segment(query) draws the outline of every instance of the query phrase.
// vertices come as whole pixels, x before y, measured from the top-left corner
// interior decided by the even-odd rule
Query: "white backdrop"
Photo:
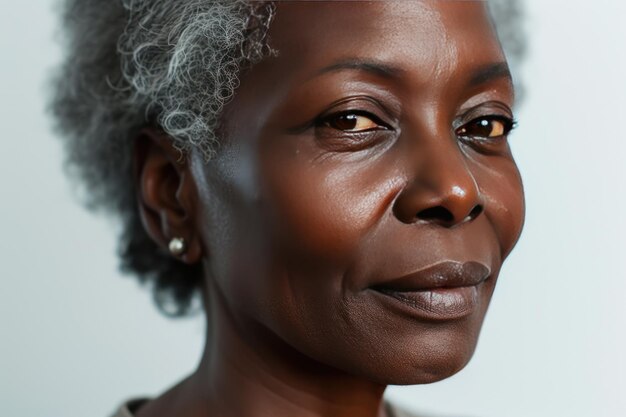
[[[503,270],[474,360],[458,376],[429,386],[391,387],[387,395],[410,408],[448,415],[491,417],[623,417],[626,413],[626,244],[626,127],[626,2],[615,0],[528,0],[531,54],[522,72],[528,92],[519,113],[520,127],[510,139],[525,181],[527,200],[527,221],[522,239]],[[121,401],[132,395],[155,395],[192,370],[200,357],[203,329],[201,318],[170,321],[160,316],[152,306],[149,294],[131,279],[118,276],[112,225],[87,213],[75,203],[60,169],[61,153],[43,111],[44,79],[60,55],[51,35],[55,24],[50,0],[16,2],[4,0],[0,3],[0,41],[2,56],[0,68],[0,194],[0,416],[67,417],[108,416]]]

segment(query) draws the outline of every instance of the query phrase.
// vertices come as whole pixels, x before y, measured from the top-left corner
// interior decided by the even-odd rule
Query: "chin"
[[[389,342],[384,346],[369,352],[366,359],[362,355],[353,354],[352,359],[358,360],[352,362],[352,372],[359,373],[369,379],[384,385],[409,385],[428,384],[440,381],[453,376],[467,366],[474,354],[477,344],[480,328],[476,319],[463,322],[431,324],[430,326],[416,325],[415,331],[410,334],[384,335]],[[361,355],[361,361],[356,358]]]
[[[440,381],[450,377],[461,371],[471,360],[472,354],[465,356],[456,356],[446,355],[434,358],[426,367],[423,363],[417,364],[412,369],[413,372],[403,372],[395,378],[393,382],[387,383],[390,385],[407,385],[428,384]]]
[[[387,385],[414,385],[435,383],[450,377],[461,371],[469,362],[473,355],[473,348],[470,352],[429,352],[425,354],[421,354],[416,358],[410,358],[413,360],[402,360],[401,363],[390,363],[387,371],[382,374],[377,375],[377,382]]]

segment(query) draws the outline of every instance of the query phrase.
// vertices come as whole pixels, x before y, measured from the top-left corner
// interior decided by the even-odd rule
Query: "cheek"
[[[374,168],[364,169],[361,162],[350,163],[335,161],[332,157],[314,162],[296,156],[278,162],[275,157],[263,164],[263,171],[259,176],[265,180],[262,186],[265,210],[270,216],[270,220],[273,229],[278,231],[280,241],[287,242],[301,253],[319,259],[340,262],[350,259],[366,236],[385,213],[392,198],[398,181]]]
[[[515,162],[511,159],[503,159],[491,165],[489,170],[483,170],[478,180],[486,200],[486,215],[492,225],[499,243],[502,261],[507,257],[520,237],[525,217],[525,207],[523,187],[521,178]]]

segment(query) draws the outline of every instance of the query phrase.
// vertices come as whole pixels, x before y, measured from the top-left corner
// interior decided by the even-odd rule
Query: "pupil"
[[[478,120],[477,125],[478,135],[482,137],[490,137],[492,132],[491,122],[488,120],[484,119],[479,121]]]
[[[350,115],[345,115],[339,116],[336,120],[336,128],[342,130],[353,130],[357,125],[358,119],[357,121],[358,117],[357,115],[352,114]]]

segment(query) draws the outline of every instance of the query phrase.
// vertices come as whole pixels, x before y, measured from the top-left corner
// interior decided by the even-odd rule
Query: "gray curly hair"
[[[194,148],[200,150],[208,162],[219,147],[218,129],[222,110],[237,89],[239,77],[248,68],[274,52],[269,46],[267,34],[275,12],[275,2],[242,0],[187,0],[183,2],[159,0],[113,0],[104,4],[99,0],[63,0],[62,13],[66,57],[53,81],[54,91],[50,107],[56,122],[56,130],[64,140],[67,174],[82,186],[81,199],[90,210],[111,214],[120,221],[118,248],[121,272],[136,274],[142,283],[151,283],[156,304],[167,315],[180,316],[189,312],[194,295],[202,281],[201,265],[190,266],[176,260],[160,249],[143,228],[135,200],[136,190],[132,179],[132,143],[140,129],[148,125],[158,126],[171,137],[174,145],[182,152]],[[518,0],[489,0],[506,51],[514,66],[525,53]]]

